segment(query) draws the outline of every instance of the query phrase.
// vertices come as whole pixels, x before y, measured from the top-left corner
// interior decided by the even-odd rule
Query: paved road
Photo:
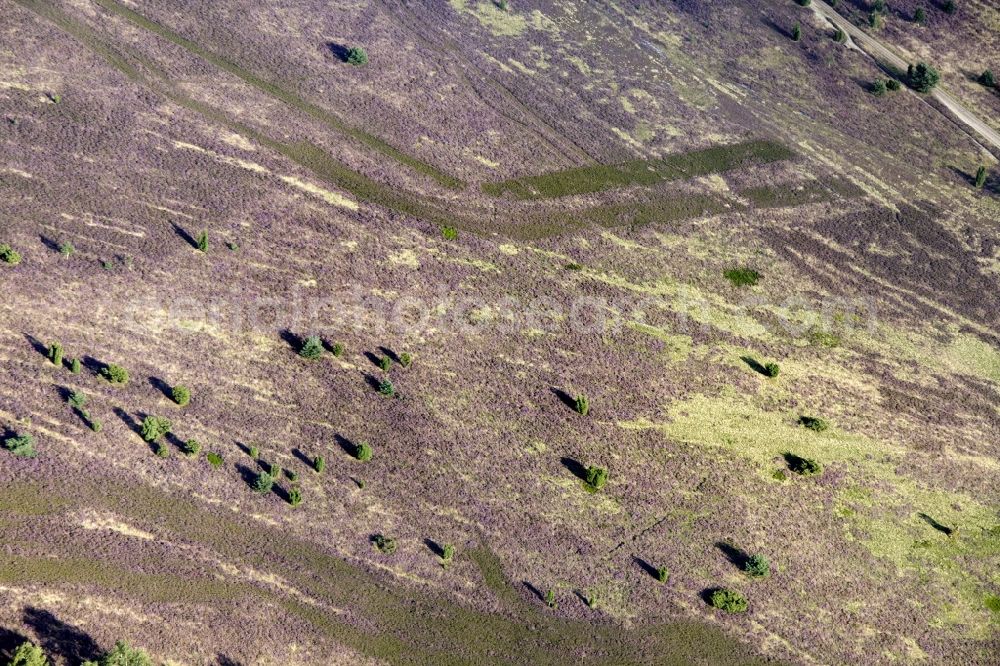
[[[893,51],[882,42],[851,23],[823,0],[816,0],[811,4],[816,12],[845,31],[857,46],[875,60],[905,73],[909,63]],[[996,151],[1000,151],[1000,134],[964,106],[951,94],[939,84],[930,94],[948,109]]]

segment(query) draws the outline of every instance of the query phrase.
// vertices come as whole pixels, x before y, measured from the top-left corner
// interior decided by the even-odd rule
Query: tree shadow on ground
[[[387,357],[391,360],[396,363],[401,363],[399,356],[393,350],[389,348],[381,345],[378,349],[383,355]]]
[[[751,356],[745,355],[746,356],[741,356],[741,360],[749,366],[753,370],[758,373],[767,376],[767,369],[761,363]]]
[[[574,397],[569,395],[566,391],[555,387],[550,387],[550,391],[565,405],[575,412],[576,410],[576,401]]]
[[[543,593],[531,583],[527,581],[522,581],[523,586],[531,593],[541,601],[545,601],[545,597]]]
[[[340,61],[345,63],[348,62],[349,49],[346,45],[331,41],[326,43],[326,47],[333,56]]]
[[[749,558],[749,554],[727,542],[719,541],[715,545],[737,569],[743,570]]]
[[[766,27],[772,30],[781,36],[787,39],[791,39],[791,30],[784,27],[776,23],[772,18],[766,16],[761,18],[761,23]]]
[[[297,353],[301,350],[304,340],[301,336],[294,334],[290,329],[282,329],[279,333],[280,337],[291,347],[293,351]]]
[[[46,248],[55,252],[60,252],[60,244],[53,239],[43,235],[40,235],[39,238],[42,243]]]
[[[100,646],[86,633],[78,628],[61,621],[48,611],[32,607],[24,609],[23,622],[34,631],[38,637],[39,643],[43,650],[50,655],[59,655],[70,663],[77,663],[98,658],[102,653]]]
[[[0,661],[7,663],[10,659],[17,648],[28,639],[24,635],[8,629],[0,627]]]
[[[633,560],[642,570],[653,578],[658,579],[658,572],[656,568],[651,564],[645,560],[637,556],[633,556]]]
[[[114,407],[112,411],[132,432],[141,437],[142,433],[140,422],[127,413],[125,410],[119,407]],[[140,419],[145,419],[145,415],[137,412],[136,417]]]
[[[170,222],[176,235],[182,238],[186,242],[193,248],[197,249],[198,247],[197,241],[185,230],[174,222]]]
[[[423,543],[438,557],[444,557],[444,550],[442,546],[436,542],[429,538],[424,538]]]
[[[292,455],[297,459],[310,468],[314,468],[314,459],[305,454],[301,449],[297,448],[292,448]]]
[[[954,533],[954,529],[940,523],[926,513],[921,512],[916,515],[934,529],[950,537]]]
[[[350,456],[355,457],[358,449],[358,445],[339,434],[335,434],[334,437],[335,441],[341,448],[344,452]]]
[[[161,379],[156,377],[149,377],[148,381],[151,386],[160,392],[169,399],[173,400],[172,387]]]
[[[217,666],[243,666],[242,662],[235,660],[224,654],[219,653],[216,657],[216,662]]]
[[[372,352],[368,351],[364,353],[365,358],[371,362],[375,366],[381,369],[381,357]]]
[[[575,476],[581,480],[586,481],[587,475],[586,467],[577,460],[569,457],[562,457],[560,460],[561,464]]]
[[[90,371],[99,375],[105,368],[109,367],[108,364],[88,355],[84,355],[81,360],[81,364]]]
[[[25,338],[36,352],[45,357],[48,358],[48,348],[46,344],[29,334],[24,334]]]

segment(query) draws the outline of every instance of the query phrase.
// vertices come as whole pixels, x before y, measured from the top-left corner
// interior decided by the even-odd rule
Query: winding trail
[[[857,47],[885,68],[903,73],[907,70],[909,63],[881,41],[854,25],[823,0],[815,0],[811,5],[816,13],[843,30]],[[977,134],[983,141],[992,146],[994,152],[1000,155],[1000,134],[974,114],[939,84],[929,94],[944,106],[957,118]]]

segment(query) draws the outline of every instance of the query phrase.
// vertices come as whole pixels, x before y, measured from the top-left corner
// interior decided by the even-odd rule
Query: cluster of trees
[[[153,666],[153,661],[144,650],[131,647],[126,641],[118,641],[113,649],[95,661],[91,660],[84,661],[80,666]],[[50,661],[41,647],[29,641],[25,641],[16,650],[7,666],[50,666]]]

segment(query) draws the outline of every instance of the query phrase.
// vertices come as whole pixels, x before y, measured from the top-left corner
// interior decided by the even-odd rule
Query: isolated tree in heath
[[[909,85],[915,90],[922,93],[926,93],[931,91],[936,86],[940,79],[940,74],[936,69],[925,63],[920,62],[915,65],[911,64],[908,68],[908,77]]]
[[[368,56],[365,50],[360,47],[350,47],[347,52],[347,62],[352,65],[357,66],[362,66],[368,64]]]
[[[981,165],[977,170],[975,177],[975,185],[976,189],[982,189],[985,184],[987,176],[987,170],[986,166]]]
[[[977,81],[982,85],[991,88],[996,86],[996,83],[994,75],[990,69],[986,69],[978,78]]]
[[[802,32],[800,24],[796,23],[792,29],[791,36],[792,40],[798,42],[801,38]]]

